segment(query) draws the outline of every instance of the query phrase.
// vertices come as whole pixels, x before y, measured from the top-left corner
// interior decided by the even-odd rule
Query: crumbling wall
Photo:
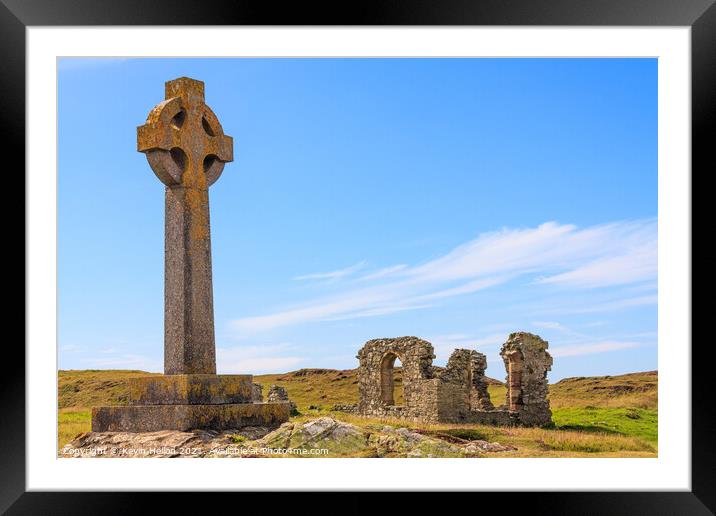
[[[291,413],[295,415],[297,412],[297,407],[296,403],[290,400],[286,389],[280,386],[274,384],[270,386],[267,397],[267,401],[270,403],[289,403]]]
[[[263,396],[262,392],[263,388],[262,384],[254,383],[252,385],[252,393],[251,398],[252,402],[263,402]]]
[[[490,397],[488,390],[488,385],[485,376],[485,371],[487,367],[487,360],[485,355],[477,352],[473,351],[471,356],[470,367],[471,374],[470,395],[470,406],[471,410],[477,410],[490,411],[495,409]]]
[[[507,341],[502,347],[500,354],[503,359],[507,373],[507,385],[506,404],[509,411],[518,413],[519,423],[530,426],[541,426],[551,423],[551,412],[549,404],[547,374],[551,368],[553,361],[551,355],[547,352],[548,342],[533,334],[525,332],[517,332],[509,335]]]
[[[358,372],[359,398],[358,411],[364,415],[385,416],[412,416],[422,412],[422,407],[430,401],[425,398],[425,392],[419,385],[421,381],[432,378],[432,361],[434,357],[433,347],[430,343],[416,337],[407,337],[369,340],[357,354],[360,364]],[[402,363],[403,406],[396,406],[392,401],[390,390],[395,389],[391,379],[396,358]]]

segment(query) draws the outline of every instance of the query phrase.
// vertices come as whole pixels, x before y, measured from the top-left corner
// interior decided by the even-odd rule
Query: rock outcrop
[[[328,417],[322,417],[302,422],[288,422],[273,430],[265,427],[247,427],[234,431],[195,430],[190,432],[166,431],[143,433],[113,432],[90,432],[82,434],[62,449],[60,456],[66,458],[96,457],[101,458],[124,457],[158,458],[163,457],[183,457],[188,458],[215,457],[243,458],[281,456],[316,457],[475,457],[491,453],[508,452],[516,448],[486,441],[442,437],[411,429],[387,425],[362,427]]]

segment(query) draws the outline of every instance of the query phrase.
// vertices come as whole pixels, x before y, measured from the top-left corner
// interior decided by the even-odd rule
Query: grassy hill
[[[512,442],[530,456],[579,456],[583,454],[613,453],[617,456],[655,456],[657,439],[657,408],[658,376],[656,371],[612,376],[566,378],[549,386],[549,393],[556,430],[530,429],[500,429],[472,426],[434,425],[431,431],[455,433],[475,431],[488,434],[494,438]],[[90,408],[99,405],[125,405],[128,401],[127,378],[152,374],[139,371],[115,370],[59,371],[58,386],[59,427],[58,434],[60,447],[80,433],[90,430]],[[358,402],[357,370],[302,369],[282,374],[258,375],[254,377],[255,383],[262,384],[265,396],[272,383],[284,387],[305,417],[314,417],[330,412],[334,404],[349,404]],[[498,380],[488,379],[488,390],[495,406],[504,404],[506,386]],[[397,404],[401,398],[401,371],[396,367],[395,375]],[[351,416],[333,413],[358,425],[366,420]]]

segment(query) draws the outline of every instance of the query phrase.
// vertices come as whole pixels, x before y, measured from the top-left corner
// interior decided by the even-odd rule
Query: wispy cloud
[[[589,336],[584,334],[585,333],[578,332],[567,326],[559,322],[555,321],[533,321],[532,324],[534,327],[544,329],[556,331],[561,333],[567,335],[577,338],[590,338]]]
[[[533,321],[533,325],[540,328],[559,330],[566,332],[570,330],[561,323],[553,321]]]
[[[387,267],[368,274],[359,279],[364,280],[372,280],[382,278],[393,275],[409,267],[405,264],[400,264],[393,266]]]
[[[535,285],[555,285],[581,289],[654,280],[656,276],[656,257],[657,227],[655,220],[617,222],[580,229],[575,226],[548,222],[534,228],[507,229],[483,234],[436,259],[414,266],[398,265],[379,270],[362,278],[368,286],[353,282],[340,294],[308,301],[303,304],[265,315],[242,318],[232,321],[232,327],[240,333],[249,333],[308,322],[384,315],[400,311],[423,308],[446,298],[474,293],[506,282],[524,275],[541,275],[537,281],[530,280]],[[362,262],[349,268],[331,272],[306,275],[295,279],[333,279],[347,276],[366,265]]]
[[[366,263],[367,262],[363,261],[349,267],[329,272],[315,273],[297,276],[292,279],[296,280],[335,280],[349,276],[365,267]]]
[[[540,283],[547,283],[569,285],[579,287],[601,287],[633,283],[651,279],[657,275],[657,249],[656,240],[650,240],[626,251],[625,255],[602,257],[570,271],[539,279]]]
[[[658,295],[648,295],[621,299],[616,299],[609,301],[601,302],[586,306],[574,306],[558,308],[550,311],[562,314],[582,314],[608,312],[648,305],[655,305],[658,301]]]
[[[562,357],[586,355],[600,353],[609,352],[639,347],[640,343],[630,342],[609,341],[591,344],[557,347],[549,351],[553,357]]]
[[[104,350],[105,356],[100,357],[88,358],[83,361],[88,367],[102,369],[129,369],[146,371],[151,372],[159,372],[163,370],[163,366],[161,361],[154,358],[143,355],[106,352]],[[115,356],[108,356],[105,355],[113,355]]]
[[[240,346],[227,348],[217,347],[217,363],[219,367],[219,373],[224,374],[240,373],[245,374],[256,374],[285,372],[294,368],[304,360],[302,358],[293,354],[293,346],[287,343],[271,345]]]
[[[507,340],[508,333],[496,333],[481,337],[472,337],[468,335],[458,334],[439,335],[427,338],[433,345],[436,357],[439,362],[446,362],[449,357],[455,349],[475,349],[484,353],[486,348],[490,348],[492,352],[490,355],[495,355],[496,351],[492,348],[499,346]]]

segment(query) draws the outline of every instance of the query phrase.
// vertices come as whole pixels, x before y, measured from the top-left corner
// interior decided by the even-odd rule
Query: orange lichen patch
[[[290,410],[288,403],[243,403],[239,404],[153,405],[114,407],[93,407],[92,412],[92,428],[94,432],[149,432],[163,430],[183,430],[207,428],[217,430],[242,428],[248,426],[276,427],[289,420]]]
[[[193,186],[205,189],[217,179],[223,168],[221,164],[233,161],[233,139],[223,133],[223,129],[215,114],[204,102],[204,83],[199,81],[183,77],[165,83],[165,99],[151,110],[145,124],[137,128],[137,148],[139,152],[150,153],[169,153],[174,149],[181,149],[190,161],[186,170],[182,175],[181,164],[176,163],[176,169],[168,172],[166,159],[158,170],[157,159],[150,160],[150,164],[161,181],[170,186],[177,184],[176,178],[182,178],[179,182],[182,186]],[[204,172],[204,159],[209,155],[219,164]]]
[[[178,96],[186,96],[190,95],[198,99],[203,102],[204,98],[204,82],[187,77],[181,77],[165,83],[165,98],[170,98]]]
[[[208,198],[207,191],[195,188],[187,188],[185,197],[191,216],[191,221],[189,231],[189,237],[191,241],[201,241],[209,238],[208,203]]]
[[[169,375],[133,378],[129,380],[130,404],[135,405],[199,404],[222,404],[251,402],[252,396],[252,375],[224,375],[190,374],[188,375]]]

